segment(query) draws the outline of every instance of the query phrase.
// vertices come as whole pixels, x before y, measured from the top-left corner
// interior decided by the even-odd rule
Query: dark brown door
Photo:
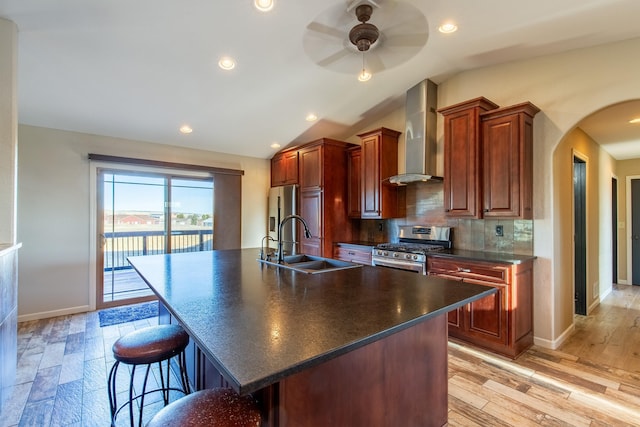
[[[632,230],[632,285],[640,285],[640,179],[631,179],[631,198]]]
[[[573,175],[574,191],[574,274],[575,300],[575,314],[586,315],[587,311],[586,268],[586,169],[586,163],[581,159],[574,157],[574,171]]]

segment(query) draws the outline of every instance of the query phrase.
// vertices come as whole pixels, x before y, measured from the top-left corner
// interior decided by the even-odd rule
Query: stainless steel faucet
[[[283,244],[282,233],[283,225],[290,220],[297,219],[302,222],[304,229],[304,233],[306,238],[311,238],[312,236],[305,219],[298,215],[288,215],[280,222],[278,232],[278,263],[284,263]]]

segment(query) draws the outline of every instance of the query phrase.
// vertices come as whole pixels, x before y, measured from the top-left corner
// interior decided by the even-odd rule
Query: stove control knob
[[[384,256],[388,256],[388,252],[386,251],[385,251],[381,254]]]
[[[413,255],[413,259],[416,260],[418,259],[418,255]]]
[[[398,258],[399,256],[399,254],[394,252],[393,255],[394,258]]]
[[[410,260],[412,257],[412,255],[410,254],[406,254],[405,257],[406,259]]]
[[[382,255],[382,251],[381,250],[377,250],[376,255]]]

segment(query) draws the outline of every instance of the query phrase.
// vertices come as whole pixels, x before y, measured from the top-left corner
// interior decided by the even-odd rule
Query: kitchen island
[[[240,394],[252,393],[261,403],[266,426],[441,426],[447,423],[447,312],[495,292],[494,288],[419,275],[404,271],[366,266],[316,274],[307,274],[260,263],[257,259],[259,249],[244,249],[137,257],[128,258],[132,265],[155,293],[174,321],[182,325],[190,335],[200,357],[196,355],[195,368],[196,376],[213,371]],[[209,385],[191,377],[199,388]]]

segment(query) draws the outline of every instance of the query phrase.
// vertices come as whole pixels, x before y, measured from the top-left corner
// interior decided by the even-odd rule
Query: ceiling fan
[[[352,0],[348,2],[343,1],[327,9],[308,24],[304,36],[303,45],[306,53],[318,66],[342,73],[352,74],[358,71],[363,59],[362,52],[366,54],[367,67],[373,74],[395,67],[405,62],[418,53],[425,46],[429,33],[427,20],[420,10],[410,4],[394,0]]]

